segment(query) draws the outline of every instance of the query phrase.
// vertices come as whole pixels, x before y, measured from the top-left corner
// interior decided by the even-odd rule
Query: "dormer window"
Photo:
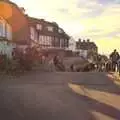
[[[42,25],[41,24],[37,24],[36,26],[37,30],[42,30]]]
[[[63,33],[63,30],[61,29],[58,30],[59,33]]]
[[[46,27],[48,28],[48,31],[53,32],[53,27],[51,26]]]

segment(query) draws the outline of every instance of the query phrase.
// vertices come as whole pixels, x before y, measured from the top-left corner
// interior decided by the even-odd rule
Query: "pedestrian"
[[[119,77],[120,75],[120,56],[117,62],[118,68]]]
[[[49,64],[49,69],[52,73],[55,69],[54,66],[54,64],[52,57],[49,61],[48,66]]]
[[[119,58],[119,54],[116,49],[110,54],[110,58],[112,62],[112,71],[115,72],[116,71],[117,63],[117,62]]]
[[[54,56],[54,58],[53,60],[55,67],[58,63],[58,56]]]
[[[70,68],[73,73],[74,71],[74,66],[75,65],[71,64]]]

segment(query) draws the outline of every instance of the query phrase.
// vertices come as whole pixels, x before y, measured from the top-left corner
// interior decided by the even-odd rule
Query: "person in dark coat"
[[[120,56],[119,55],[119,54],[115,48],[114,53],[113,51],[110,55],[110,58],[112,62],[112,71],[115,72],[117,66],[117,62]]]

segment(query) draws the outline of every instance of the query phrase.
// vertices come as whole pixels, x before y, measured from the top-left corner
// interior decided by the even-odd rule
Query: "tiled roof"
[[[97,48],[96,44],[93,42],[76,42],[78,50],[79,49],[88,50],[88,49]]]
[[[68,39],[69,37],[69,35],[65,33],[65,31],[61,28],[60,28],[56,22],[50,22],[43,19],[36,18],[28,16],[27,17],[29,21],[29,24],[35,24],[40,23],[45,25],[46,27],[48,25],[49,27],[49,25],[54,27],[58,29],[60,29],[64,32],[63,33],[59,33],[59,35],[63,35],[67,37]]]

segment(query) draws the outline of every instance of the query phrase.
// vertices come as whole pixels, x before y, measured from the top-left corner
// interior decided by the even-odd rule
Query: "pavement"
[[[120,87],[115,84],[114,84],[113,80],[108,77],[106,73],[99,73],[95,72],[85,73],[78,73],[66,72],[62,73],[52,72],[41,72],[37,71],[30,74],[26,74],[26,75],[20,77],[3,80],[1,81],[0,88],[0,120],[120,120]]]
[[[120,76],[118,72],[112,72],[108,74],[108,77],[112,79],[113,79],[114,83],[120,86]]]

